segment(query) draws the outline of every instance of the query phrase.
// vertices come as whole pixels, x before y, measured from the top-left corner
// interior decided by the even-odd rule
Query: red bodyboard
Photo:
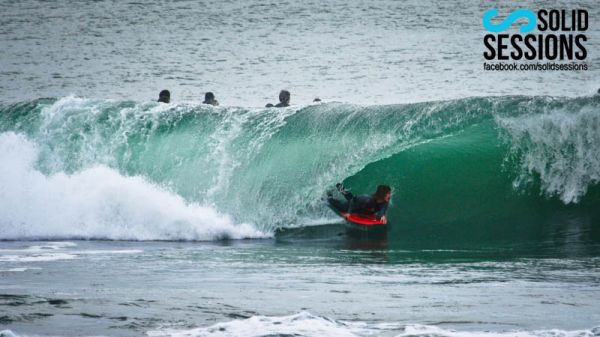
[[[373,216],[367,216],[354,213],[352,213],[340,212],[340,214],[345,220],[355,224],[367,227],[374,227],[378,226],[385,225],[385,223]]]

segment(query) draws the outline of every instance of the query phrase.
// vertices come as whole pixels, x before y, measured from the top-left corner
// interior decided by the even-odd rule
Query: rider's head
[[[388,202],[391,200],[391,196],[392,192],[391,187],[387,185],[379,185],[374,195],[375,199],[379,202]]]

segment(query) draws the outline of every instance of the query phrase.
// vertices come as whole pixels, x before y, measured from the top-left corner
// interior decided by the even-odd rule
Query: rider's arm
[[[385,203],[375,214],[376,218],[380,219],[385,216],[386,213],[389,205],[389,203]]]

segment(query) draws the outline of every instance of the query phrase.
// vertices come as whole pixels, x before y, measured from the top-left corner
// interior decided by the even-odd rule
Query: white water
[[[129,240],[211,240],[227,238],[258,238],[268,236],[248,224],[236,224],[227,215],[221,214],[209,207],[187,202],[179,196],[151,183],[140,177],[127,177],[105,166],[98,166],[80,171],[72,175],[61,173],[46,176],[34,167],[39,154],[36,145],[20,135],[11,132],[0,134],[0,239],[29,239],[86,238]]]
[[[436,326],[413,324],[406,325],[395,323],[388,323],[370,324],[354,321],[350,322],[338,321],[324,317],[315,316],[307,312],[303,312],[293,315],[277,317],[259,316],[254,316],[247,319],[219,323],[207,327],[184,330],[154,330],[147,333],[151,337],[218,337],[285,336],[323,337],[328,336],[346,337],[369,336],[381,336],[414,337],[419,336],[434,337],[593,337],[598,335],[600,328],[569,331],[559,329],[528,331],[519,330],[495,332],[485,331],[463,331],[449,330]]]
[[[528,114],[515,117],[505,117],[497,116],[496,121],[508,133],[513,150],[522,155],[521,163],[522,167],[521,175],[515,182],[516,186],[528,183],[532,180],[532,174],[537,173],[540,177],[542,192],[546,195],[551,196],[556,195],[565,203],[577,203],[581,197],[585,196],[589,187],[600,182],[600,116],[598,108],[592,104],[584,107],[570,106],[557,109],[546,109],[540,114]]]

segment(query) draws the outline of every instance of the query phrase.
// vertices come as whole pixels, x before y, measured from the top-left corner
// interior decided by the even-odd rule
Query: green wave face
[[[513,241],[517,238],[547,238],[560,231],[579,230],[581,240],[599,240],[600,194],[597,184],[600,179],[600,101],[599,97],[565,98],[539,97],[489,97],[385,106],[357,106],[337,103],[282,109],[215,108],[190,104],[170,105],[83,99],[68,97],[59,100],[47,99],[2,106],[0,112],[0,132],[22,133],[40,149],[36,169],[47,175],[62,173],[70,174],[99,165],[111,167],[124,176],[140,176],[181,196],[189,202],[210,205],[239,222],[250,223],[267,232],[280,227],[292,227],[331,222],[335,217],[321,202],[324,190],[340,180],[355,193],[368,193],[381,183],[389,184],[395,189],[390,214],[393,240],[406,245],[414,244],[442,247],[452,242],[472,242]]]
[[[507,154],[511,153],[511,144],[505,141],[499,141],[497,127],[493,121],[487,121],[478,125],[467,128],[462,133],[416,146],[374,163],[368,165],[358,173],[346,179],[345,184],[360,190],[374,190],[376,183],[373,176],[379,181],[388,182],[395,188],[393,202],[389,216],[395,222],[389,239],[397,246],[406,248],[453,249],[486,249],[495,245],[512,246],[516,249],[527,248],[517,246],[535,244],[535,249],[546,247],[551,250],[573,243],[597,243],[600,238],[598,226],[600,222],[600,189],[594,185],[579,201],[566,204],[560,200],[560,195],[550,195],[543,190],[539,175],[534,173],[531,181],[524,185],[519,185],[521,164]]]

